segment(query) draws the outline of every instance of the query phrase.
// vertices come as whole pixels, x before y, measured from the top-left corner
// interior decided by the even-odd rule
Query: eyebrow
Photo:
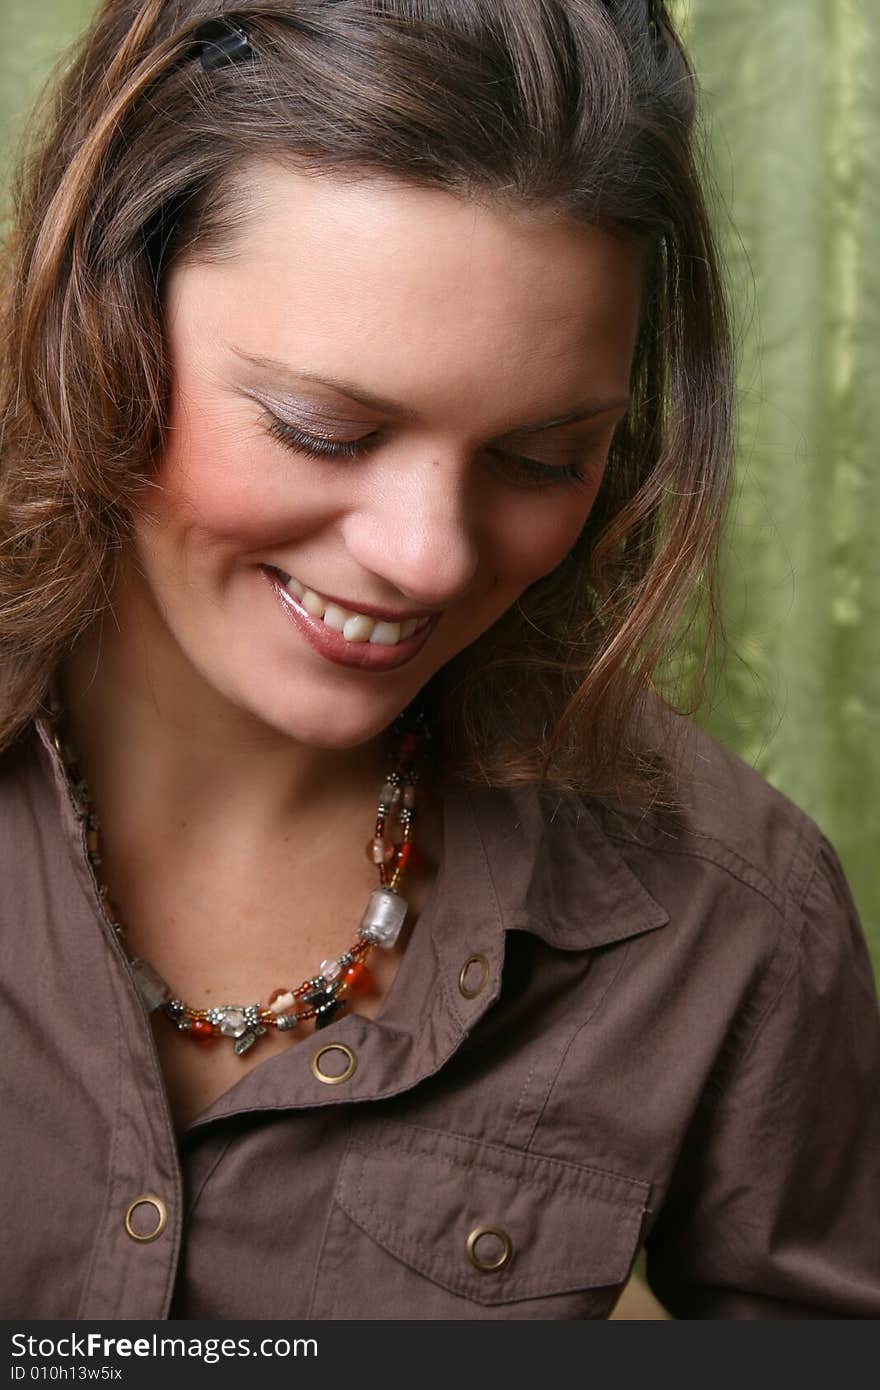
[[[287,383],[306,382],[329,388],[367,408],[382,413],[392,415],[409,422],[418,422],[418,414],[408,406],[377,394],[362,387],[337,378],[320,376],[305,370],[297,369],[279,360],[261,355],[248,353],[232,345],[232,352],[245,363],[273,374]],[[585,420],[613,409],[630,406],[630,397],[626,395],[605,399],[586,399],[565,413],[548,420],[526,422],[505,432],[509,434],[535,432]]]

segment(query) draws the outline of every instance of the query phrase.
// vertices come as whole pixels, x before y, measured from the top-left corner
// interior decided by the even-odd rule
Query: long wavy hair
[[[615,235],[643,238],[646,252],[642,317],[631,371],[632,404],[614,434],[601,491],[578,541],[555,571],[532,585],[493,627],[434,677],[424,695],[442,716],[446,764],[463,782],[502,787],[528,782],[659,805],[675,802],[674,759],[640,733],[652,708],[692,714],[703,696],[717,622],[716,558],[733,445],[734,353],[719,256],[709,217],[694,68],[659,0],[268,0],[226,8],[250,34],[255,58],[203,70],[194,31],[223,8],[216,0],[105,0],[54,85],[21,155],[4,258],[0,462],[0,749],[38,712],[57,662],[110,602],[114,573],[163,442],[169,382],[161,313],[162,276],[177,257],[218,255],[237,218],[236,175],[253,157],[287,157],[318,170],[371,172],[458,194],[547,206]]]

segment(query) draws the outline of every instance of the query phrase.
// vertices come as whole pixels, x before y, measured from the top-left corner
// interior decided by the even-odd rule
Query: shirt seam
[[[609,1177],[645,1189],[644,1196],[649,1196],[651,1184],[645,1180],[594,1165],[584,1164],[527,1149],[508,1147],[459,1132],[398,1120],[395,1124],[406,1130],[473,1147],[498,1153],[499,1155],[525,1158],[533,1162],[542,1161],[570,1170],[574,1176],[588,1174],[600,1177]],[[373,1146],[399,1152],[401,1147],[391,1139],[376,1139],[374,1135],[367,1135],[353,1131],[350,1149],[359,1153],[370,1152]],[[494,1170],[481,1162],[480,1171],[498,1171],[498,1176],[510,1176],[501,1170]],[[622,1201],[622,1205],[629,1207],[632,1203]],[[366,1144],[371,1145],[370,1150],[364,1149]],[[534,1178],[521,1180],[535,1182]],[[618,1200],[609,1198],[600,1200]]]
[[[699,859],[727,873],[745,888],[749,888],[766,901],[781,918],[785,920],[785,901],[791,901],[785,886],[788,880],[788,873],[782,885],[774,884],[772,878],[733,849],[729,849],[718,841],[713,841],[725,856],[730,856],[726,862],[722,855],[702,852],[697,848],[680,848],[671,846],[657,851],[666,855],[674,855],[682,859]],[[609,830],[608,837],[619,844],[635,845],[648,850],[657,848]]]
[[[803,919],[804,903],[818,872],[821,841],[821,835],[813,845],[812,856],[806,867],[803,889],[797,896],[788,895],[789,912],[784,915],[783,925],[766,965],[764,978],[768,981],[784,946],[789,946],[791,956],[778,987],[770,995],[762,1011],[757,1014],[749,1029],[735,1045],[727,1062],[726,1071],[727,1078],[746,1062],[756,1046],[769,1019],[788,990],[800,964],[800,951],[803,932]],[[730,1099],[730,1088],[727,1084],[714,1087],[711,1101],[707,1100],[707,1108],[717,1115],[721,1115]],[[797,920],[792,920],[792,914],[797,914]]]
[[[722,853],[711,854],[694,847],[681,847],[669,846],[659,850],[661,854],[694,859],[711,864],[763,898],[784,921],[786,917],[786,903],[792,901],[788,887],[803,841],[803,834],[799,839],[792,856],[792,860],[781,883],[777,884],[763,871],[737,852],[708,836],[707,837]],[[608,837],[618,843],[634,845],[653,850],[658,848],[609,830]]]
[[[755,1046],[777,1003],[787,991],[800,963],[804,923],[803,916],[805,902],[819,871],[820,856],[824,837],[816,826],[816,833],[809,848],[809,855],[803,869],[803,886],[796,895],[792,891],[788,895],[789,912],[784,917],[782,930],[766,967],[768,978],[784,941],[791,944],[791,961],[778,988],[769,1000],[763,1013],[755,1020],[750,1038],[742,1040],[739,1050],[731,1057],[731,1066],[742,1064]],[[786,882],[791,883],[800,857],[806,848],[804,842],[806,837],[802,836],[793,855]],[[726,1088],[718,1097],[718,1109],[728,1093]],[[806,828],[813,824],[805,817]],[[792,920],[792,914],[796,914],[796,920]]]

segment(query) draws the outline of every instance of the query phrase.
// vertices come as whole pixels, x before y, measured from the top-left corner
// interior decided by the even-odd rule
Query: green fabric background
[[[700,722],[808,811],[827,833],[841,854],[880,973],[880,652],[880,547],[874,542],[880,516],[880,262],[875,245],[880,216],[880,182],[876,172],[880,131],[880,4],[869,0],[668,0],[693,53],[703,86],[706,149],[713,174],[715,215],[732,290],[740,349],[738,474],[722,564],[729,647]],[[51,64],[89,16],[92,0],[0,0],[4,44],[0,53],[0,144],[7,159],[11,141]]]

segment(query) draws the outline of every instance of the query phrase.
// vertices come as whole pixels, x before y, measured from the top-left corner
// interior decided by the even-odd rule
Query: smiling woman
[[[642,247],[545,212],[483,206],[445,191],[248,165],[239,199],[247,209],[220,260],[181,257],[167,276],[164,303],[171,383],[167,437],[150,496],[135,518],[126,574],[117,578],[117,632],[100,637],[105,663],[112,647],[132,644],[156,602],[172,638],[167,660],[203,677],[198,704],[221,693],[236,715],[310,746],[356,747],[379,734],[437,672],[491,628],[530,586],[554,571],[578,539],[596,497],[614,430],[625,410],[641,303]],[[312,650],[296,640],[267,594],[266,577]],[[585,378],[605,408],[583,420]],[[432,620],[400,645],[400,622]],[[85,673],[96,657],[84,641],[75,660]],[[168,688],[183,690],[183,672],[167,670]],[[393,382],[395,403],[379,396]],[[367,670],[387,677],[364,683]]]
[[[864,941],[834,850],[806,816],[659,698],[658,679],[700,597],[712,636],[714,559],[732,449],[732,357],[724,295],[692,147],[696,79],[661,6],[641,0],[266,0],[221,14],[202,0],[105,0],[58,90],[40,142],[24,161],[5,274],[0,556],[0,866],[0,919],[13,1064],[4,1087],[11,1217],[2,1309],[8,1318],[607,1318],[644,1247],[650,1283],[674,1315],[704,1317],[877,1316],[876,1232],[878,1017]],[[79,1157],[77,1210],[60,1213],[70,1152]]]

